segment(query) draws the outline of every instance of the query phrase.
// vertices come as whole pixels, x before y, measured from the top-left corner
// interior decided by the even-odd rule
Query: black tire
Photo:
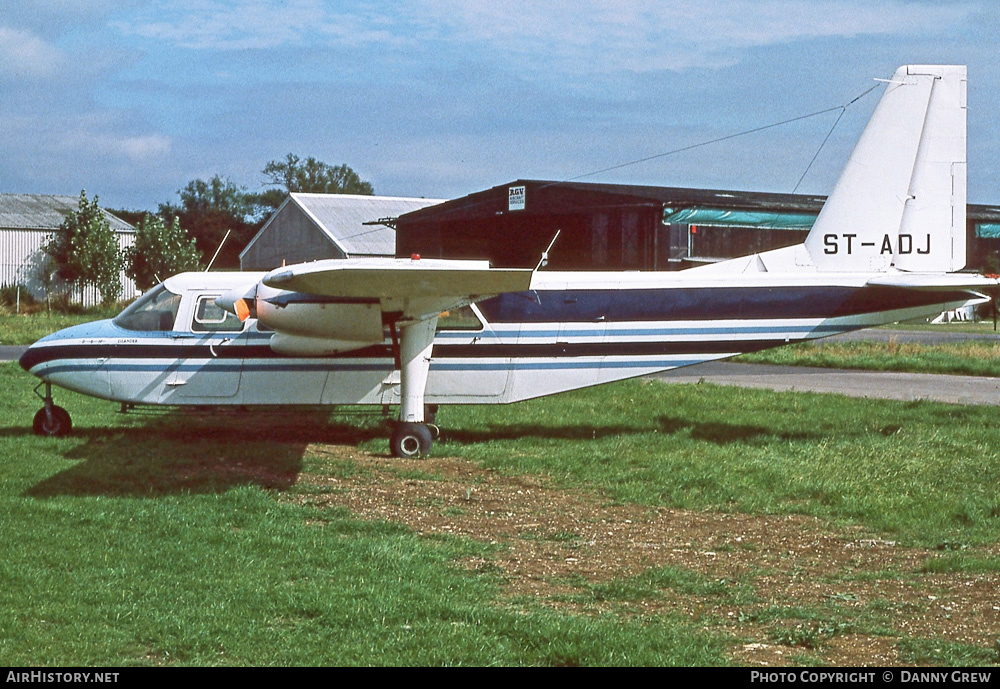
[[[392,453],[395,457],[409,459],[419,458],[428,454],[432,444],[432,437],[430,429],[425,424],[410,423],[399,423],[390,440]]]
[[[436,415],[439,409],[439,405],[433,404],[426,404],[424,408],[424,422],[431,425],[435,424]]]
[[[72,422],[69,414],[64,408],[57,406],[53,406],[51,411],[52,417],[51,423],[44,408],[40,409],[36,414],[33,421],[33,430],[35,434],[51,436],[56,437],[68,434],[72,428]]]

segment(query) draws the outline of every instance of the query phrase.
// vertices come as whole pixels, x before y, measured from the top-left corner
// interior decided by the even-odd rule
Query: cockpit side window
[[[439,316],[436,331],[449,330],[455,330],[478,331],[483,329],[482,323],[469,305],[443,312]]]
[[[216,295],[199,297],[190,329],[195,332],[241,332],[244,325],[237,316],[224,310],[215,303]]]
[[[171,331],[174,326],[181,300],[181,295],[170,292],[162,283],[140,297],[113,320],[115,324],[124,329],[136,331]]]

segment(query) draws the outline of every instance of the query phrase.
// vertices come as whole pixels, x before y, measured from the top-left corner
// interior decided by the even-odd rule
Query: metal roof
[[[70,213],[79,210],[79,197],[74,196],[27,194],[0,194],[0,229],[26,229],[51,231],[59,228]],[[121,233],[134,233],[136,228],[105,210],[105,214],[113,231]]]
[[[516,212],[529,215],[536,211],[545,214],[556,212],[582,212],[590,208],[606,206],[649,206],[662,208],[671,212],[690,207],[707,207],[731,210],[783,210],[818,214],[825,197],[818,196],[696,189],[686,188],[521,179],[444,203],[439,207],[413,213],[404,219],[406,223],[427,221],[436,222],[490,217],[507,211],[508,188],[522,186],[527,189],[528,210]]]
[[[678,207],[709,206],[738,209],[796,210],[809,212],[820,208],[825,200],[825,196],[773,193],[652,186],[579,182],[564,182],[541,180],[518,180],[511,185],[521,184],[533,186],[537,189],[556,187],[587,193],[600,193],[631,197]]]
[[[298,205],[335,244],[347,255],[378,255],[393,256],[395,252],[395,232],[393,228],[380,224],[367,224],[390,218],[394,219],[403,214],[440,203],[442,199],[435,199],[336,194],[292,193],[289,201]]]
[[[546,214],[555,210],[584,210],[584,206],[592,204],[658,205],[671,212],[692,208],[702,208],[743,211],[789,212],[803,214],[819,214],[827,196],[780,193],[773,193],[581,182],[519,179],[515,181],[449,201],[436,208],[414,213],[406,218],[405,222],[437,222],[490,217],[499,212],[505,212],[510,187],[525,186],[529,199],[536,199],[542,194],[547,199],[534,209]],[[969,204],[967,212],[970,220],[998,222],[1000,217],[1000,207]],[[527,213],[532,213],[530,200]]]

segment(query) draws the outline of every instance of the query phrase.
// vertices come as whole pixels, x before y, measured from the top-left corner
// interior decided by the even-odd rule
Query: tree
[[[206,182],[200,179],[192,180],[179,192],[180,205],[160,204],[159,213],[167,223],[176,220],[194,237],[198,251],[204,256],[210,257],[215,254],[228,230],[233,230],[213,266],[221,268],[239,268],[239,253],[259,228],[260,223],[254,220],[255,208],[244,188],[216,175]]]
[[[290,152],[283,161],[272,160],[266,164],[262,172],[267,179],[265,186],[277,187],[253,196],[260,205],[277,208],[287,195],[292,192],[372,195],[374,191],[372,184],[361,179],[357,173],[345,164],[333,166],[309,157],[304,161]]]
[[[89,202],[84,189],[80,196],[78,210],[69,214],[56,233],[52,235],[41,249],[52,259],[56,276],[67,283],[93,286],[97,288],[104,303],[110,303],[118,299],[122,293],[121,275],[123,261],[118,242],[105,213],[98,205],[98,196]]]
[[[145,214],[138,224],[135,237],[135,244],[125,250],[126,273],[135,280],[137,287],[146,290],[171,275],[181,272],[199,269],[201,254],[198,250],[195,241],[181,226],[178,218],[174,217],[168,226],[161,218]]]

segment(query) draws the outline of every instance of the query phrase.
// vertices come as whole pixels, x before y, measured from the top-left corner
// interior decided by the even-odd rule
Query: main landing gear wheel
[[[390,439],[392,453],[395,457],[411,459],[427,455],[431,449],[432,441],[432,434],[427,425],[418,423],[404,422],[398,424]]]
[[[51,436],[62,436],[68,434],[72,427],[71,419],[69,414],[64,408],[57,406],[51,406],[51,419],[44,408],[40,409],[34,417],[33,424],[33,430],[35,434]]]

